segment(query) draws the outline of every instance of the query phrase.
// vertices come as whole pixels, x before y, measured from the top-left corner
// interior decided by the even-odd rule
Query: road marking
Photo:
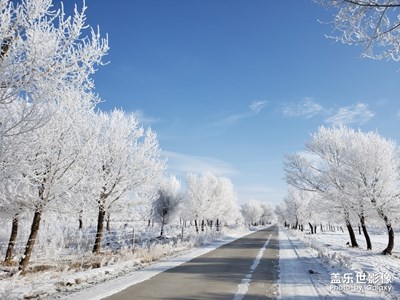
[[[257,256],[254,260],[253,264],[250,269],[250,272],[243,278],[241,282],[238,286],[238,290],[235,295],[233,299],[234,300],[242,300],[248,290],[248,287],[251,281],[253,272],[254,272],[258,265],[267,246],[269,242],[272,235],[273,234],[271,234],[268,239],[260,250]]]

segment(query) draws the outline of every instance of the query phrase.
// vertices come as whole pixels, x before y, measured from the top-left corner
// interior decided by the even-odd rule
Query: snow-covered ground
[[[33,272],[23,276],[16,274],[11,277],[6,267],[0,268],[0,299],[92,299],[99,299],[119,291],[131,285],[145,280],[159,273],[219,247],[251,232],[245,226],[237,228],[226,228],[221,232],[211,231],[194,235],[191,239],[183,242],[177,241],[161,244],[154,244],[146,249],[138,248],[133,256],[130,250],[125,255],[120,253],[116,256],[111,253],[106,253],[101,256],[100,267],[77,271],[67,267],[59,272],[52,269],[45,271]]]
[[[280,233],[280,285],[281,299],[366,299],[400,299],[400,283],[399,279],[400,265],[399,252],[394,252],[392,256],[386,256],[379,254],[386,247],[387,236],[383,234],[371,234],[374,251],[366,251],[362,236],[357,236],[360,248],[355,249],[345,246],[349,239],[347,233],[337,232],[328,232],[311,235],[297,231],[282,229]]]
[[[385,248],[387,236],[383,234],[371,234],[374,251],[364,250],[363,236],[357,236],[361,248],[355,249],[346,246],[348,239],[347,233],[337,232],[328,232],[311,235],[303,232],[285,229],[281,228],[279,236],[280,242],[280,258],[279,269],[280,299],[400,299],[400,282],[399,278],[400,266],[400,253],[395,251],[392,256],[384,256],[379,253]],[[143,281],[155,275],[230,242],[251,232],[242,228],[228,231],[221,237],[203,235],[203,240],[190,243],[172,243],[156,246],[148,252],[146,258],[144,252],[135,259],[123,259],[113,262],[111,257],[104,256],[104,260],[110,260],[101,267],[78,271],[70,271],[66,269],[60,272],[48,271],[35,272],[24,276],[17,275],[9,276],[3,269],[0,273],[0,299],[7,299],[100,299],[124,289],[130,285]],[[365,274],[364,278],[356,274]]]

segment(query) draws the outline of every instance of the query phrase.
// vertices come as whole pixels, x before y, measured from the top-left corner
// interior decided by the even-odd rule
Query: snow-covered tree
[[[274,213],[277,218],[279,223],[283,224],[286,226],[288,225],[288,221],[290,217],[288,215],[286,206],[284,202],[280,202],[282,203],[277,204],[274,209]]]
[[[346,176],[351,185],[350,193],[352,201],[357,208],[358,216],[365,236],[368,244],[368,249],[373,249],[366,229],[365,219],[377,214],[385,224],[388,232],[388,245],[383,251],[384,254],[391,254],[394,246],[394,235],[392,224],[395,219],[399,214],[400,196],[399,190],[400,186],[399,176],[400,164],[399,150],[397,144],[393,141],[384,138],[375,132],[363,132],[359,131],[355,133],[356,137],[351,145],[347,149],[350,154],[346,156],[345,163],[346,166],[344,176]]]
[[[241,205],[241,207],[240,211],[243,217],[245,222],[249,224],[255,225],[259,223],[263,214],[263,210],[259,202],[254,200],[252,200],[248,202]]]
[[[90,169],[94,171],[92,176],[93,183],[92,194],[95,200],[95,205],[98,210],[97,232],[93,252],[97,254],[100,250],[105,218],[107,212],[117,205],[124,205],[123,201],[128,192],[133,191],[140,192],[141,189],[147,189],[149,185],[157,186],[165,167],[164,161],[160,159],[160,151],[157,138],[155,133],[149,129],[146,130],[139,126],[139,122],[135,115],[128,115],[119,109],[109,113],[98,112],[97,121],[94,125],[97,131],[93,138],[94,142],[93,154],[90,159]],[[130,206],[125,202],[125,207]]]
[[[289,186],[288,193],[284,199],[284,203],[285,203],[288,214],[291,218],[291,223],[293,228],[296,229],[306,221],[304,217],[305,213],[305,210],[308,200],[306,196],[306,191],[298,190]]]
[[[218,231],[221,222],[233,224],[234,223],[241,218],[238,204],[237,203],[237,198],[234,186],[230,179],[225,177],[219,176],[217,184],[213,193],[213,201],[215,204],[215,208],[210,216],[211,222],[215,220]]]
[[[329,210],[342,216],[348,230],[352,247],[359,247],[351,223],[351,218],[350,214],[352,210],[346,191],[349,186],[347,179],[343,177],[343,160],[345,156],[346,147],[351,141],[353,137],[347,128],[341,127],[336,130],[323,127],[320,127],[318,131],[311,136],[311,141],[306,144],[306,152],[294,154],[286,155],[284,163],[285,176],[288,184],[295,187],[300,190],[315,192],[320,193],[320,199],[328,200],[327,207]]]
[[[262,202],[260,203],[262,210],[262,214],[260,219],[261,223],[265,224],[266,223],[271,223],[274,219],[274,212],[272,206],[267,202]]]
[[[108,50],[107,38],[101,38],[99,34],[85,24],[85,5],[80,12],[76,8],[72,16],[66,15],[62,6],[57,10],[53,8],[51,0],[28,0],[16,1],[0,0],[0,159],[2,167],[0,174],[0,180],[2,184],[1,199],[1,207],[6,209],[13,217],[12,231],[6,261],[12,257],[12,246],[18,230],[18,218],[21,213],[31,210],[33,206],[25,205],[38,196],[32,195],[37,187],[32,187],[37,183],[43,169],[32,176],[32,166],[39,167],[43,162],[39,159],[55,150],[51,148],[38,151],[41,147],[38,143],[49,146],[49,141],[61,133],[55,126],[58,120],[47,126],[48,122],[54,114],[56,119],[60,117],[59,111],[66,112],[68,105],[72,105],[71,100],[79,102],[80,109],[85,110],[99,101],[92,93],[94,82],[91,78],[96,66],[102,64],[102,58]],[[31,239],[20,267],[25,268],[35,241]],[[34,134],[35,140],[28,133],[35,129],[40,129],[45,126],[50,132],[42,130]],[[48,162],[46,166],[52,166],[47,175],[54,171],[53,162]],[[64,133],[59,140],[70,140]],[[32,228],[31,234],[38,231],[39,226]],[[41,197],[45,197],[45,192],[41,192]],[[60,164],[59,160],[54,164]],[[69,126],[67,121],[65,126]]]
[[[379,134],[370,132],[365,133],[342,126],[335,128],[329,128],[321,127],[312,137],[312,141],[307,144],[307,150],[318,158],[314,160],[308,159],[303,155],[289,155],[285,163],[285,170],[288,183],[300,189],[314,191],[320,194],[321,199],[329,200],[331,211],[341,212],[348,227],[352,243],[353,239],[349,225],[351,214],[356,214],[360,220],[369,249],[371,246],[365,224],[367,216],[372,217],[376,214],[384,221],[388,231],[389,240],[387,248],[382,253],[391,254],[393,247],[393,233],[392,222],[398,213],[399,199],[399,164],[398,149],[396,144],[383,138]]]
[[[17,209],[26,210],[34,213],[31,230],[23,258],[20,263],[20,269],[24,271],[29,262],[40,226],[41,219],[44,212],[50,204],[59,201],[68,201],[71,189],[78,183],[79,177],[75,172],[77,166],[84,155],[84,149],[89,138],[81,129],[81,121],[88,110],[82,109],[80,94],[71,90],[65,97],[50,120],[44,125],[31,132],[18,135],[16,138],[24,138],[26,143],[21,147],[15,150],[14,156],[8,157],[9,148],[5,153],[3,161],[3,179],[2,184],[8,188],[14,186],[13,191],[8,195],[1,197],[3,204]],[[19,169],[13,170],[13,162],[8,166],[8,161],[15,160],[16,156],[18,157]],[[10,140],[13,137],[5,137]]]
[[[94,74],[96,65],[102,64],[102,58],[108,50],[108,43],[106,38],[101,38],[99,34],[85,24],[85,5],[80,12],[76,7],[72,16],[66,15],[62,7],[56,11],[52,6],[52,0],[28,0],[16,1],[0,0],[0,109],[2,117],[2,136],[8,136],[18,134],[42,126],[54,112],[63,100],[64,91],[74,90],[83,93],[90,93],[95,84],[89,75]],[[7,115],[11,111],[17,111],[17,114]],[[93,97],[89,97],[91,101],[98,101]]]
[[[186,218],[194,219],[197,231],[198,229],[197,221],[202,221],[202,230],[204,230],[204,225],[205,221],[209,221],[210,225],[215,221],[218,229],[220,221],[228,222],[230,220],[235,221],[240,217],[233,184],[228,178],[223,177],[219,177],[209,172],[200,175],[196,174],[188,174],[187,179],[187,191],[184,203]]]
[[[396,0],[392,0],[388,1],[384,0],[313,0],[325,6],[334,7],[337,11],[333,21],[333,26],[338,35],[331,37],[340,42],[351,45],[360,45],[364,47],[363,56],[376,59],[392,59],[396,61],[400,61],[400,15],[398,11],[400,7],[400,1]]]
[[[158,190],[158,196],[154,202],[153,202],[151,215],[157,222],[161,223],[161,229],[160,236],[163,236],[164,232],[164,226],[166,225],[177,215],[183,200],[183,196],[181,187],[181,183],[175,176],[171,176],[171,177],[163,179]]]

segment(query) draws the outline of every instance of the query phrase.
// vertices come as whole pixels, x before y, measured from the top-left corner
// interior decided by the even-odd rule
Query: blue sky
[[[160,145],[169,161],[169,172],[183,179],[187,172],[203,172],[208,170],[216,174],[229,177],[234,182],[240,203],[253,199],[280,203],[286,192],[282,163],[284,154],[303,150],[305,140],[321,125],[345,124],[364,130],[376,130],[388,138],[399,140],[400,108],[400,65],[393,62],[360,59],[361,48],[341,45],[323,36],[332,33],[332,27],[317,21],[331,21],[334,12],[314,4],[311,0],[281,1],[253,0],[249,1],[227,0],[124,0],[112,1],[86,0],[88,24],[100,27],[101,33],[109,35],[110,52],[106,59],[111,63],[99,69],[95,76],[96,90],[104,101],[100,106],[104,111],[117,107],[129,112],[136,112],[146,126],[151,126],[158,134]]]

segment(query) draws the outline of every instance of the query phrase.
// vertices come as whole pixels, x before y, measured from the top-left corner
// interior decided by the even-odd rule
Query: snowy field
[[[107,291],[111,293],[122,289],[135,282],[140,282],[165,270],[216,248],[250,232],[246,227],[224,228],[220,231],[211,230],[206,227],[205,232],[196,233],[193,227],[186,228],[183,239],[175,238],[157,239],[159,232],[159,226],[142,229],[135,234],[136,243],[134,247],[129,246],[132,240],[132,228],[121,231],[117,237],[111,232],[106,234],[105,249],[100,255],[91,255],[90,246],[94,238],[91,232],[82,233],[73,237],[64,232],[54,237],[51,242],[46,245],[47,239],[39,239],[38,248],[42,249],[33,258],[31,272],[23,276],[17,273],[17,262],[12,266],[0,265],[0,299],[57,299],[61,298],[74,299],[99,299],[100,295],[105,296]],[[177,231],[170,228],[166,232],[168,236],[178,236]],[[77,247],[79,251],[84,251],[85,255],[74,254]],[[49,224],[46,236],[53,230]],[[0,248],[2,256],[6,247]],[[140,272],[143,268],[147,268],[145,272]],[[70,247],[71,242],[75,247]],[[111,283],[113,289],[109,288]]]
[[[58,260],[53,260],[48,254],[34,259],[35,270],[23,276],[17,274],[10,276],[13,267],[0,266],[0,299],[98,299],[117,292],[133,284],[141,282],[159,273],[183,263],[249,233],[249,229],[241,228],[225,229],[221,232],[209,231],[198,234],[188,234],[184,240],[168,239],[143,246],[138,246],[133,252],[131,248],[121,249],[117,252],[105,251],[100,255],[95,256],[88,254],[80,257],[81,263],[79,267],[71,265],[74,260],[76,265],[78,258],[70,253],[70,257],[63,257],[58,254]],[[311,235],[306,232],[281,228],[279,237],[280,241],[280,299],[400,299],[400,252],[395,250],[393,256],[384,256],[379,253],[387,243],[385,234],[371,234],[374,251],[366,251],[362,236],[356,235],[361,248],[355,249],[347,247],[348,237],[347,232],[327,232]],[[92,260],[92,266],[84,268],[83,264],[90,255]],[[141,233],[143,239],[151,235],[152,228],[147,228],[147,234]],[[362,283],[357,274],[367,274]],[[371,276],[383,275],[381,279],[375,277],[375,282],[370,281]],[[342,283],[333,283],[340,277]]]
[[[313,235],[304,232],[284,229],[280,233],[281,242],[280,247],[280,286],[282,299],[314,299],[318,298],[329,299],[400,299],[400,283],[399,279],[400,269],[400,253],[395,246],[393,256],[386,256],[379,254],[387,245],[387,236],[383,234],[371,234],[373,250],[368,252],[362,235],[356,235],[360,248],[351,248],[345,245],[349,240],[347,232],[326,232]],[[364,277],[356,274],[366,274]]]

